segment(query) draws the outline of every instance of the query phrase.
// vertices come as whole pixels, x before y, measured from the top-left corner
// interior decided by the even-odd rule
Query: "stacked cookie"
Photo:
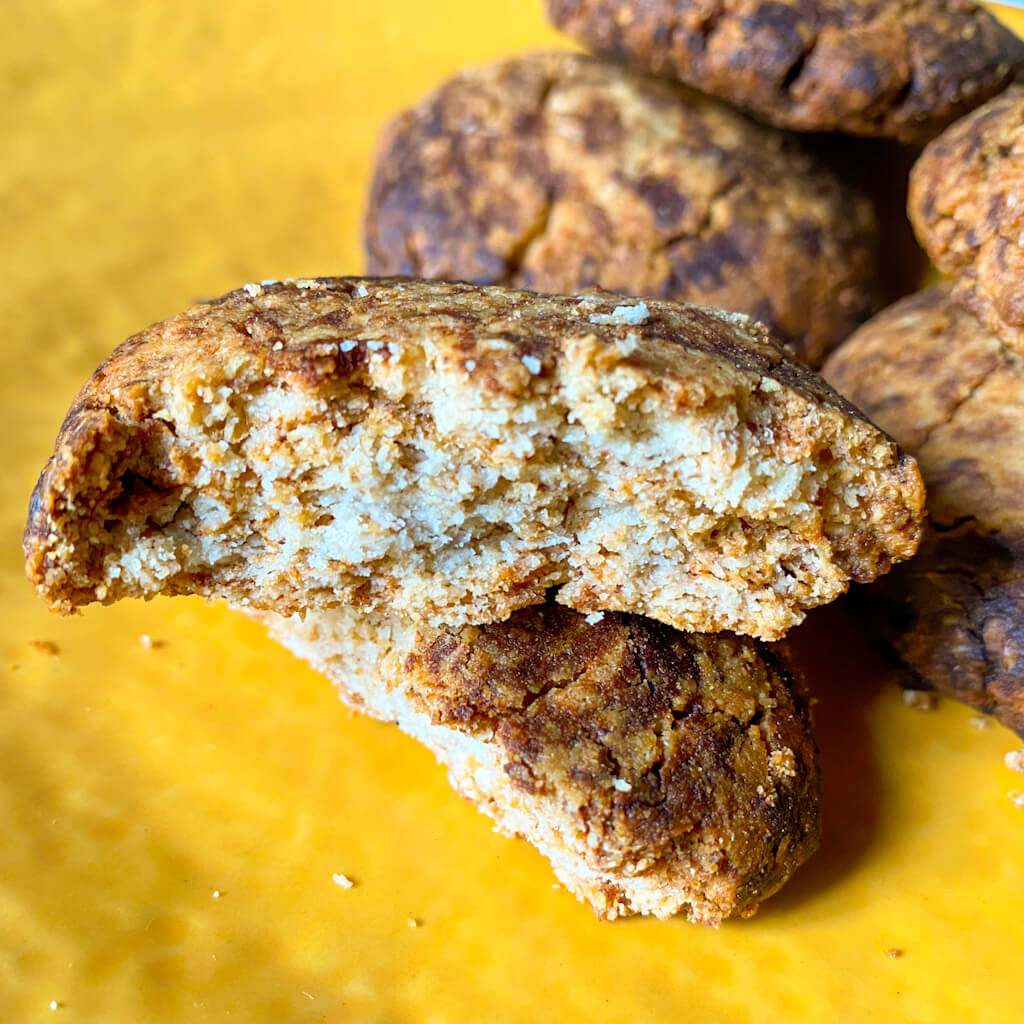
[[[791,134],[837,132],[920,142],[1006,86],[1024,62],[1022,43],[973,3],[920,0],[912,5],[858,0],[702,3],[697,0],[548,0],[551,19],[606,60],[571,54],[536,54],[460,74],[392,123],[383,135],[364,228],[369,272],[506,284],[569,294],[594,285],[630,295],[653,295],[748,313],[769,325],[813,367],[880,305],[878,228],[871,202],[821,140]]]
[[[827,353],[879,307],[878,228],[870,199],[806,140],[755,122],[738,111],[670,81],[658,80],[578,53],[534,54],[460,74],[387,126],[378,155],[364,224],[368,272],[508,285],[568,295],[595,286],[630,295],[653,296],[745,312],[767,324],[810,365],[819,366]]]
[[[879,588],[873,588],[861,603],[918,682],[994,715],[1024,736],[1024,348],[1024,116],[1024,89],[1014,87],[952,126],[927,148],[911,174],[910,214],[919,237],[937,267],[953,279],[899,303],[862,328],[830,360],[823,371],[833,383],[918,456],[929,493],[930,524],[919,556]]]
[[[773,639],[855,580],[870,580],[915,551],[924,495],[915,463],[752,320],[684,305],[600,295],[548,297],[494,287],[379,279],[328,279],[252,285],[150,328],[122,345],[77,396],[34,494],[25,545],[29,576],[51,605],[65,612],[92,601],[190,592],[227,600],[266,621],[284,642],[325,670],[348,701],[421,737],[450,768],[453,783],[508,831],[526,835],[549,856],[561,880],[603,915],[685,912],[703,923],[754,910],[816,847],[819,825],[817,765],[804,702],[775,656],[750,636]]]
[[[768,4],[757,10],[726,4],[551,2],[552,16],[603,54],[624,58],[661,78],[576,53],[530,55],[456,77],[385,131],[365,217],[369,272],[387,276],[255,283],[149,328],[120,346],[77,396],[34,493],[24,542],[29,577],[55,610],[158,594],[197,594],[231,601],[329,676],[348,703],[416,735],[447,765],[453,785],[507,832],[528,837],[550,860],[560,880],[602,916],[685,913],[699,923],[752,913],[816,848],[820,827],[817,757],[804,698],[768,646],[813,609],[913,555],[921,537],[924,495],[917,463],[811,370],[878,307],[877,224],[871,204],[814,143],[779,128],[922,138],[1004,86],[1020,62],[1020,46],[972,4],[899,5],[905,20],[878,3]]]

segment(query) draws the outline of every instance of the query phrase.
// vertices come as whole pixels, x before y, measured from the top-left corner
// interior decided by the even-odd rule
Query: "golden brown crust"
[[[1024,60],[1024,47],[1013,34],[971,0],[642,0],[548,0],[549,15],[555,24],[599,54],[628,61],[656,74],[666,75],[734,103],[773,125],[802,131],[831,131],[925,142],[946,125],[1007,86]]]
[[[923,500],[917,466],[816,376],[787,357],[762,328],[745,318],[655,301],[623,307],[614,296],[544,297],[502,289],[412,281],[328,279],[245,287],[150,328],[122,345],[83,388],[70,411],[33,496],[25,537],[27,573],[45,598],[62,612],[91,601],[166,593],[199,593],[286,612],[345,603],[442,622],[493,621],[542,598],[546,587],[566,583],[559,599],[585,611],[601,608],[646,611],[676,624],[780,636],[803,607],[829,599],[851,578],[866,581],[915,551]],[[374,431],[371,447],[427,429],[426,400],[434,416],[467,413],[449,432],[472,452],[501,447],[501,433],[471,434],[475,416],[503,410],[505,434],[529,400],[531,418],[549,416],[556,400],[577,403],[539,431],[544,444],[582,418],[615,416],[630,396],[591,394],[613,380],[644,401],[641,432],[661,416],[666,430],[687,422],[682,413],[726,403],[718,419],[747,431],[743,416],[762,424],[723,452],[722,459],[750,459],[743,446],[757,443],[785,463],[791,486],[808,481],[793,524],[777,530],[772,513],[754,510],[794,553],[782,570],[757,547],[765,541],[744,518],[714,519],[698,506],[710,532],[687,576],[675,560],[659,569],[670,585],[728,586],[733,601],[756,597],[752,612],[672,593],[654,600],[651,577],[631,560],[630,529],[615,525],[618,562],[598,543],[583,570],[570,561],[583,526],[566,525],[563,477],[574,470],[572,443],[558,441],[544,455],[546,476],[522,494],[554,493],[555,528],[568,531],[569,554],[544,546],[544,535],[524,558],[504,556],[482,593],[440,591],[451,569],[430,569],[431,594],[404,587],[412,552],[323,562],[352,536],[348,511],[337,522],[322,497],[344,504],[347,484],[337,482],[337,454],[347,443],[361,460],[359,438]],[[632,466],[632,433],[626,459],[592,452],[613,486],[662,510],[665,471]],[[535,473],[542,457],[524,458],[514,446],[495,472]],[[719,554],[752,560],[756,577],[723,578]],[[405,468],[406,453],[391,446],[406,494],[430,476]],[[657,437],[672,473],[686,453]],[[502,544],[518,544],[537,523],[522,523]],[[804,563],[809,544],[826,560],[812,572]],[[450,552],[476,566],[457,537]],[[390,525],[374,536],[403,539]],[[827,570],[831,592],[816,591]],[[779,486],[771,470],[764,487]]]
[[[327,674],[351,706],[397,725],[426,744],[447,767],[454,787],[494,819],[499,830],[529,839],[549,858],[560,880],[604,919],[644,912],[662,917],[684,911],[692,921],[713,925],[732,915],[748,916],[815,851],[820,833],[819,774],[807,707],[794,682],[764,645],[728,634],[685,634],[645,618],[611,613],[586,617],[551,603],[518,611],[507,622],[480,627],[416,629],[392,619],[366,618],[347,612],[314,612],[290,618],[258,613],[276,638]]]
[[[616,866],[676,856],[676,845],[716,849],[715,882],[734,894],[734,904],[716,908],[721,917],[752,912],[816,849],[820,833],[817,758],[805,706],[788,677],[763,646],[729,635],[685,634],[648,619],[609,613],[592,625],[577,613],[550,604],[520,611],[506,623],[438,633],[405,659],[405,686],[436,723],[475,734],[491,734],[504,751],[505,772],[524,794],[555,794],[601,837],[597,859]]]
[[[996,716],[1009,727],[1024,735],[1024,445],[1024,361],[1004,346],[968,312],[951,302],[947,290],[935,287],[898,303],[866,325],[827,362],[827,378],[916,454],[928,489],[929,525],[917,557],[866,592],[862,602],[897,654],[929,686]]]
[[[812,366],[878,307],[876,224],[869,200],[837,175],[802,141],[756,124],[730,108],[671,83],[648,78],[578,54],[536,54],[461,73],[388,126],[380,146],[364,227],[369,272],[509,285],[553,293],[573,293],[595,284],[623,294],[653,295],[748,313],[772,326]]]
[[[928,146],[912,170],[908,206],[918,238],[940,270],[954,277],[953,297],[980,318],[987,327],[1019,352],[1024,353],[1024,191],[1024,86],[1015,86],[947,129],[945,133]]]

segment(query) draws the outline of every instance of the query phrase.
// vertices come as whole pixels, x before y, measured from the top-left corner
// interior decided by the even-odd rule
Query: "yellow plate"
[[[28,495],[75,388],[120,339],[145,324],[250,279],[359,271],[358,221],[376,133],[385,118],[461,65],[560,41],[543,23],[540,0],[501,4],[470,0],[312,0],[306,3],[7,0],[0,30],[0,296],[5,470],[0,477],[0,1021],[352,1021],[356,1022],[605,1021],[1020,1021],[1024,979],[1024,815],[1005,796],[1024,782],[1002,766],[1002,753],[1019,744],[1001,727],[973,728],[969,710],[947,703],[928,715],[903,708],[899,691],[834,609],[816,616],[799,641],[820,668],[815,686],[826,783],[823,850],[757,918],[706,931],[680,921],[602,924],[560,889],[532,847],[492,835],[487,821],[453,795],[428,755],[393,729],[349,715],[325,683],[228,611],[189,600],[95,608],[70,621],[51,618],[23,580],[18,542]],[[346,891],[331,879],[339,872],[357,883]]]

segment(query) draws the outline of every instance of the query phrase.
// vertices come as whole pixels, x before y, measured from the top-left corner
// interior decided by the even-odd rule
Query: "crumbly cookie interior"
[[[315,389],[290,386],[288,380],[237,372],[221,381],[178,375],[149,385],[147,424],[108,424],[85,469],[89,483],[78,492],[69,590],[97,600],[193,591],[282,612],[346,604],[434,624],[497,621],[559,586],[557,600],[584,612],[605,609],[644,613],[680,628],[779,637],[811,607],[832,600],[854,579],[889,568],[886,517],[903,504],[887,440],[869,425],[812,402],[765,376],[759,386],[718,371],[702,352],[687,353],[687,370],[670,381],[647,372],[644,347],[629,335],[614,347],[586,334],[567,340],[559,359],[509,355],[512,346],[501,338],[477,339],[467,359],[423,339],[343,341],[370,366],[366,375]]]

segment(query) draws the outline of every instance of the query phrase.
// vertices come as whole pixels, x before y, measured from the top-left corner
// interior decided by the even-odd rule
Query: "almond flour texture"
[[[24,540],[28,574],[44,598],[62,613],[94,601],[190,592],[281,613],[345,607],[436,626],[499,621],[557,588],[557,601],[586,613],[610,609],[647,615],[682,629],[706,632],[727,629],[772,640],[856,581],[869,581],[914,552],[920,537],[924,494],[916,463],[816,376],[790,359],[763,328],[746,317],[672,303],[589,294],[554,298],[500,288],[395,280],[326,279],[248,286],[149,328],[120,346],[76,397],[33,496]]]

